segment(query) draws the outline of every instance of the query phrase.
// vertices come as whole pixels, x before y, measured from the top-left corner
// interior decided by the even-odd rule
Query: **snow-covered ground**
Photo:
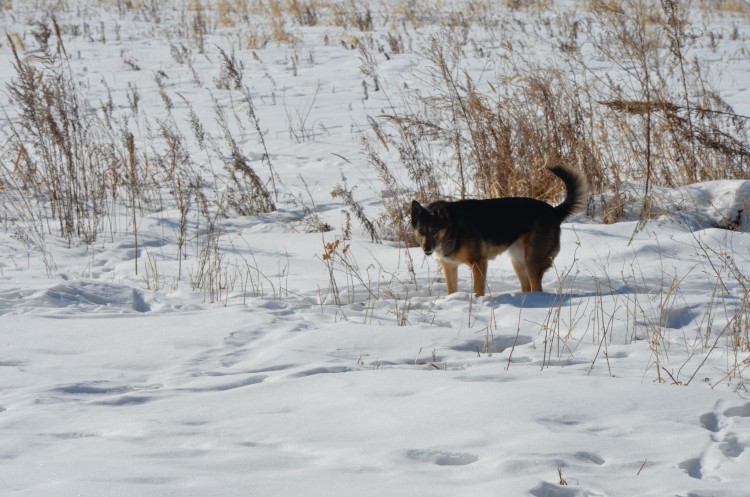
[[[231,116],[240,148],[251,159],[264,154],[240,92],[222,88],[219,48],[239,59],[278,182],[277,212],[256,216],[235,216],[220,220],[215,276],[223,279],[209,291],[190,289],[200,269],[205,218],[191,217],[185,250],[179,249],[178,212],[173,208],[140,210],[135,244],[127,203],[110,212],[107,233],[90,246],[46,233],[43,248],[28,241],[5,210],[0,236],[0,494],[25,496],[314,495],[609,497],[619,496],[742,497],[750,496],[750,286],[749,182],[721,181],[655,192],[656,219],[642,226],[634,219],[606,226],[580,215],[563,226],[562,250],[544,281],[546,294],[522,294],[506,257],[490,263],[488,297],[471,298],[469,270],[459,270],[459,293],[447,296],[434,259],[392,242],[374,243],[352,218],[352,240],[342,240],[348,207],[330,191],[343,184],[373,219],[382,211],[380,181],[363,156],[359,137],[369,129],[368,119],[402,105],[401,90],[420,86],[420,43],[434,27],[388,29],[377,19],[370,44],[388,46],[388,33],[401,33],[405,53],[378,58],[379,92],[363,72],[362,54],[352,46],[353,28],[285,25],[296,41],[248,47],[253,36],[272,36],[267,21],[255,17],[256,30],[209,22],[202,55],[195,37],[179,30],[190,26],[198,11],[188,8],[125,8],[123,2],[69,2],[57,10],[2,1],[2,30],[25,42],[23,57],[33,58],[39,45],[31,33],[56,15],[75,78],[97,108],[110,97],[123,116],[137,90],[140,110],[127,123],[144,149],[159,120],[171,120],[190,137],[189,110],[212,128],[220,106]],[[715,51],[727,100],[741,114],[747,103],[750,61],[741,49],[750,33],[729,37],[732,27],[718,19],[716,31],[728,33]],[[534,7],[507,13],[507,36],[526,36],[527,25],[512,20],[537,15]],[[14,78],[9,40],[0,45],[1,83]],[[5,92],[0,132],[6,141],[17,109]],[[219,170],[220,159],[192,143],[195,161]],[[310,211],[334,230],[309,233]],[[17,152],[4,148],[2,166],[12,171]],[[718,229],[736,220],[739,231]],[[478,74],[488,69],[474,59]]]

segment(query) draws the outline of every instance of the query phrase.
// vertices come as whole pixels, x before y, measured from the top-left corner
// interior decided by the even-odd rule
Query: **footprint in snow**
[[[204,375],[193,377],[200,379],[202,384],[185,388],[181,390],[195,393],[228,391],[245,387],[261,383],[265,381],[268,377],[264,375],[254,375],[237,380],[227,382],[223,380],[228,375]]]
[[[137,395],[128,395],[130,394],[117,397],[99,400],[92,403],[98,405],[116,407],[139,406],[153,401],[157,399],[157,396]]]
[[[745,447],[733,432],[724,437],[724,442],[720,444],[720,449],[723,454],[727,457],[735,458],[740,456],[744,451]]]
[[[697,479],[702,479],[703,477],[702,466],[700,458],[694,458],[683,461],[677,466],[683,470],[691,477]]]
[[[291,375],[292,378],[302,378],[322,374],[331,374],[349,372],[356,370],[346,366],[332,366],[330,367],[323,367],[315,368],[299,372]]]
[[[575,497],[579,492],[574,488],[553,484],[547,482],[542,482],[528,492],[535,497]]]
[[[467,453],[453,452],[441,450],[427,450],[414,449],[406,451],[406,457],[411,460],[421,462],[433,464],[440,466],[462,466],[474,463],[480,459],[478,455]]]
[[[718,418],[714,412],[708,412],[710,413],[703,414],[700,418],[700,423],[702,427],[711,432],[716,433],[720,431]]]
[[[722,466],[727,459],[736,459],[743,454],[750,441],[741,439],[736,432],[728,432],[727,427],[735,423],[744,421],[729,418],[750,418],[750,402],[743,405],[728,408],[719,414],[712,412],[706,413],[700,416],[698,424],[711,433],[710,438],[712,442],[700,456],[686,460],[678,464],[679,468],[683,470],[691,477],[697,479],[703,479],[707,477],[719,481],[725,476]]]
[[[603,458],[594,453],[583,451],[575,453],[574,456],[575,458],[581,461],[589,462],[593,463],[597,465],[602,465],[606,462]]]
[[[53,438],[63,440],[76,440],[88,438],[94,438],[101,437],[101,434],[97,433],[73,432],[63,432],[59,433],[51,433],[47,435]]]
[[[532,342],[532,338],[527,336],[519,335],[510,335],[506,336],[500,336],[494,337],[492,341],[488,344],[483,340],[470,340],[455,344],[450,349],[459,352],[486,353],[488,345],[492,349],[491,352],[496,353],[501,353],[510,348],[523,346]]]
[[[106,381],[91,381],[60,385],[50,391],[56,396],[51,400],[56,402],[79,401],[87,401],[92,400],[95,405],[118,406],[125,406],[140,405],[155,400],[155,396],[139,394],[140,392],[155,391],[163,388],[162,384],[140,385],[124,385],[116,384]]]
[[[106,381],[88,381],[84,382],[61,385],[53,389],[54,392],[72,395],[117,395],[140,391],[157,390],[163,388],[163,384],[137,385],[126,385],[116,384]]]
[[[750,417],[750,403],[747,403],[743,406],[738,406],[729,408],[724,411],[724,415],[728,417]]]

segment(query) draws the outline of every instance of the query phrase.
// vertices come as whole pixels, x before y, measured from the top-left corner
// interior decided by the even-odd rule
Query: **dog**
[[[524,197],[511,197],[480,200],[440,201],[433,202],[425,207],[415,200],[411,203],[411,224],[425,254],[429,256],[434,252],[443,270],[448,293],[457,292],[457,269],[460,264],[469,265],[472,270],[474,294],[482,297],[485,292],[488,261],[507,251],[519,281],[522,292],[542,292],[542,276],[551,266],[560,249],[561,223],[574,213],[583,210],[587,201],[587,184],[583,174],[563,166],[558,166],[547,169],[564,181],[568,194],[562,203],[554,207],[541,200]]]

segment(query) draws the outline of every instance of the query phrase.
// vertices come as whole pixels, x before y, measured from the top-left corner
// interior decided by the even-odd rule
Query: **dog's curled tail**
[[[585,209],[588,198],[588,190],[587,183],[584,176],[579,172],[568,168],[564,166],[555,166],[548,169],[563,181],[567,190],[567,195],[564,201],[554,208],[561,222],[574,213],[579,212]]]

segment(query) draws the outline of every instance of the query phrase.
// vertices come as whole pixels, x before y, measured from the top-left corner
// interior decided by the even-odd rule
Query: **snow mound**
[[[151,308],[142,290],[120,284],[81,280],[63,282],[43,289],[31,292],[18,289],[5,291],[0,294],[0,315],[9,313],[16,314],[51,315],[58,316],[67,314],[138,313],[150,312]]]

